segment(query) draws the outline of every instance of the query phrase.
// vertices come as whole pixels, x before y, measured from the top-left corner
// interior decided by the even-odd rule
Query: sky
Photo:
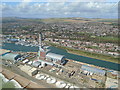
[[[1,2],[0,8],[2,8],[2,17],[14,17],[31,18],[57,18],[72,17],[76,17],[93,18],[118,18],[118,4],[119,0],[60,0],[62,1],[58,0],[6,0]]]

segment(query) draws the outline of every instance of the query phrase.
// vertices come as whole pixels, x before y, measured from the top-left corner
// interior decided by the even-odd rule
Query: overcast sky
[[[2,1],[2,5],[0,5],[0,9],[2,6],[2,17],[16,17],[33,18],[49,18],[60,17],[58,18],[67,17],[77,17],[94,18],[118,18],[118,1],[120,0],[73,0],[60,0],[62,1],[56,0],[53,1],[49,0],[39,0],[39,2],[36,0],[36,2],[31,0],[16,0],[18,2],[13,2],[14,0],[7,0],[3,2]]]

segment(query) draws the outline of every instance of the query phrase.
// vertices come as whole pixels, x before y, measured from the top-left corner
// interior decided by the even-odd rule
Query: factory
[[[49,65],[54,65],[55,64],[60,65],[64,65],[66,63],[65,56],[64,55],[60,55],[55,53],[48,52],[42,48],[42,38],[40,33],[39,38],[39,47],[38,56],[38,60],[36,62],[38,61],[42,63],[45,63]],[[35,62],[35,64],[36,64],[36,63]]]
[[[106,70],[103,70],[96,68],[85,65],[82,65],[81,70],[82,71],[87,75],[90,75],[94,74],[104,76],[106,72],[104,71]]]
[[[53,53],[47,53],[46,56],[46,60],[48,60],[54,63],[55,65],[55,63],[63,65],[64,63],[65,65],[65,57],[62,55],[57,54]]]
[[[2,60],[8,60],[14,63],[15,62],[20,58],[21,58],[21,55],[13,53],[12,54],[9,50],[5,50],[1,49],[0,51],[2,51],[2,52],[1,56]]]
[[[16,60],[22,56],[18,54],[8,53],[4,55],[3,54],[2,59],[7,60],[14,61],[18,61]]]
[[[48,52],[48,51],[44,49],[46,48],[42,48],[42,38],[40,33],[39,40],[39,45],[38,56],[32,63],[33,66],[36,67],[43,67],[47,65],[53,66],[54,65],[64,65],[66,63],[65,56],[64,55],[60,55],[55,53]],[[14,63],[16,63],[18,61],[22,61],[23,63],[27,63],[30,61],[26,59],[25,58],[25,57],[21,55],[14,53],[13,53],[9,50],[5,50],[1,49],[1,51],[0,55],[1,55],[3,60],[8,60]],[[22,60],[25,59],[24,61]]]
[[[3,60],[8,60],[14,62],[16,62],[20,57],[21,59],[21,55],[13,53],[12,54],[10,50],[8,50],[0,49],[0,53],[1,51],[0,55]]]
[[[6,54],[12,52],[10,50],[0,49],[0,56],[4,56]]]

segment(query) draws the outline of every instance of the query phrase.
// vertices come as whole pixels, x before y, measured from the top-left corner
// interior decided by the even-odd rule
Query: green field
[[[105,37],[96,37],[97,41],[98,40],[100,39],[101,43],[102,41],[106,42],[104,41],[109,42],[117,42],[117,44],[119,39],[120,38],[111,36],[107,36]]]

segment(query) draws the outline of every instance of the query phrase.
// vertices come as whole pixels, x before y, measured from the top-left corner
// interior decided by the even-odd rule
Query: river
[[[102,67],[114,70],[120,71],[120,68],[117,67],[120,67],[120,64],[110,62],[96,59],[83,56],[72,54],[67,52],[66,50],[62,49],[61,49],[54,47],[50,46],[52,47],[49,47],[47,48],[51,50],[48,52],[52,52],[58,54],[65,55],[66,58],[81,62],[94,65],[101,67]],[[14,51],[30,52],[37,52],[38,51],[38,47],[34,47],[28,46],[17,45],[13,43],[3,43],[3,44],[2,48],[5,49],[6,49]]]

